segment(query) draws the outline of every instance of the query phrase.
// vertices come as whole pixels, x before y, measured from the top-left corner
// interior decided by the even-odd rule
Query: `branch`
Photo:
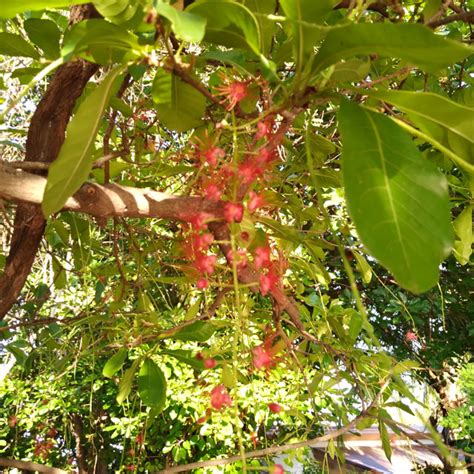
[[[474,9],[473,11],[469,11],[457,14],[447,16],[447,17],[436,20],[430,21],[427,24],[428,27],[434,28],[451,23],[457,21],[462,21],[466,23],[474,23]]]
[[[10,459],[4,458],[0,458],[0,466],[5,467],[9,467],[21,470],[51,474],[67,474],[68,471],[43,465],[37,463],[26,461],[21,461]]]
[[[122,186],[115,184],[102,185],[86,183],[71,197],[67,200],[62,210],[80,212],[99,218],[118,217],[159,218],[180,221],[189,221],[190,217],[200,212],[208,214],[210,218],[223,218],[223,203],[212,202],[201,197],[176,196],[151,190],[146,188],[137,188]],[[13,170],[0,163],[0,197],[13,202],[41,205],[46,184],[46,178],[19,170]]]
[[[346,426],[322,436],[296,443],[291,443],[279,446],[275,446],[245,453],[245,459],[264,457],[282,453],[286,451],[299,449],[305,447],[310,447],[319,443],[331,440],[340,436],[353,429],[359,420],[367,415],[363,414],[355,419]],[[168,467],[162,471],[158,471],[158,474],[163,473],[177,473],[205,467],[218,466],[234,463],[242,460],[242,455],[236,455],[225,458],[198,462],[172,467]]]
[[[378,13],[384,17],[388,17],[387,9],[387,5],[382,1],[377,1],[370,4],[365,9],[370,10]],[[351,0],[342,0],[340,3],[335,6],[335,9],[349,8],[351,5]]]

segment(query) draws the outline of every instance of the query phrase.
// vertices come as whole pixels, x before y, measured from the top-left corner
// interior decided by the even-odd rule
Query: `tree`
[[[400,430],[386,410],[393,405],[410,410],[392,398],[397,393],[414,399],[401,375],[413,369],[436,369],[429,352],[412,351],[406,340],[428,331],[430,344],[451,342],[442,363],[454,355],[468,357],[471,349],[450,336],[461,328],[471,328],[467,282],[458,281],[471,259],[472,233],[473,110],[471,81],[473,16],[463,2],[350,2],[297,0],[168,2],[101,0],[65,8],[75,2],[33,0],[1,6],[0,54],[4,57],[2,121],[6,135],[0,165],[0,197],[4,202],[5,255],[0,282],[0,310],[5,353],[17,361],[0,391],[6,456],[48,462],[64,469],[70,460],[80,472],[183,470],[227,463],[239,473],[274,453],[309,446],[314,438],[329,440],[328,455],[344,458],[333,440],[344,432],[377,422],[387,457],[391,452],[387,427]],[[443,310],[450,332],[435,330],[416,305],[421,301]],[[390,301],[402,298],[405,316],[417,313],[409,325],[390,310]],[[455,462],[441,446],[447,466]],[[341,429],[325,435],[329,423]],[[440,281],[441,293],[429,292]]]

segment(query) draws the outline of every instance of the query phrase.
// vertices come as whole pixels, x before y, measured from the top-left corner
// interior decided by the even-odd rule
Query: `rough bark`
[[[48,474],[67,474],[67,471],[60,469],[47,466],[32,462],[26,461],[22,461],[4,458],[0,458],[0,466],[19,469],[25,472],[36,472]]]
[[[210,201],[201,197],[183,196],[176,196],[147,189],[122,186],[112,183],[105,185],[86,183],[71,197],[67,201],[63,209],[87,214],[102,219],[112,217],[129,217],[158,218],[176,221],[188,221],[197,214],[202,212],[208,214],[212,218],[223,218],[223,203]],[[6,200],[25,204],[32,207],[38,212],[46,184],[46,178],[14,169],[0,162],[0,197]]]
[[[31,120],[27,138],[25,160],[38,162],[49,163],[55,160],[64,141],[66,128],[72,113],[76,100],[82,93],[89,79],[97,71],[98,66],[80,59],[62,65],[55,74],[45,94],[41,100]],[[46,222],[39,207],[23,204],[17,207],[14,223],[14,230],[4,271],[0,276],[0,321],[6,315],[16,301],[30,272],[44,232]],[[91,4],[75,6],[71,8],[70,22],[74,23],[89,18],[97,16],[97,12]]]

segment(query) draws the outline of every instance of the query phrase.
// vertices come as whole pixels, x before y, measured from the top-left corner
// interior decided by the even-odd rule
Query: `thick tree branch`
[[[48,474],[67,474],[67,471],[60,469],[47,466],[32,462],[26,461],[22,461],[4,458],[0,458],[0,466],[5,467],[13,468],[26,471],[37,472]]]
[[[71,197],[67,201],[63,209],[87,214],[98,218],[119,217],[130,217],[159,218],[177,221],[188,221],[197,213],[202,212],[208,214],[210,218],[219,219],[223,217],[223,204],[210,201],[201,197],[176,196],[147,189],[127,187],[114,184],[101,185],[86,183]],[[0,163],[0,197],[6,200],[36,206],[35,212],[42,212],[36,207],[41,204],[46,184],[46,178],[19,170],[13,170]]]

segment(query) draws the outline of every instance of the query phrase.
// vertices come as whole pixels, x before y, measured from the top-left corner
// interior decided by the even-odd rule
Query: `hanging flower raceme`
[[[227,406],[231,406],[232,400],[226,388],[222,383],[213,388],[210,395],[211,403],[212,407],[217,410],[221,410],[222,408]]]

